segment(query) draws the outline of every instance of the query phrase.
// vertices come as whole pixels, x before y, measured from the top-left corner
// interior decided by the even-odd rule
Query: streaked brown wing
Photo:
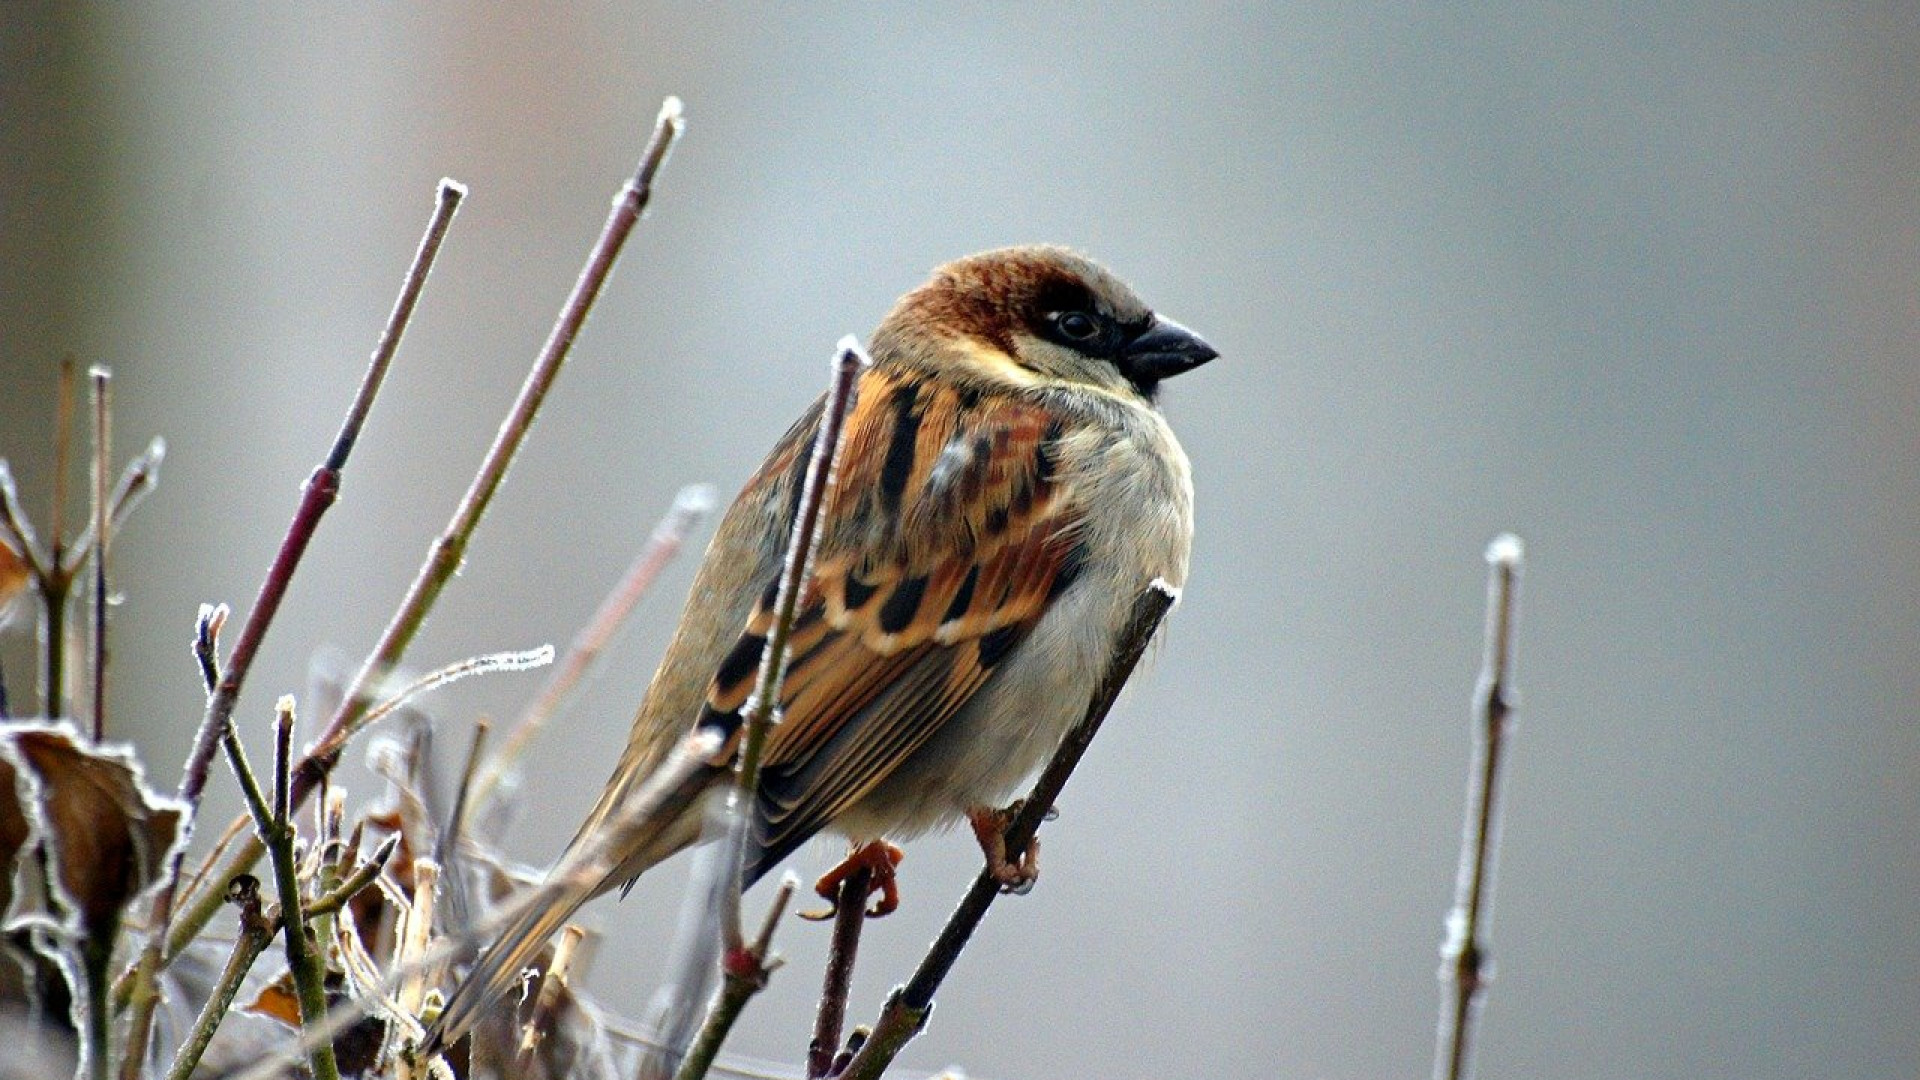
[[[983,393],[887,371],[870,371],[862,376],[805,601],[796,618],[782,700],[783,721],[771,732],[763,767],[761,856],[752,868],[756,877],[860,799],[924,743],[975,694],[1076,573],[1079,555],[1071,494],[1055,470],[1060,428],[1041,407],[1011,396]],[[770,589],[712,682],[702,720],[729,731],[728,756],[736,750],[740,711],[751,692],[774,611]]]

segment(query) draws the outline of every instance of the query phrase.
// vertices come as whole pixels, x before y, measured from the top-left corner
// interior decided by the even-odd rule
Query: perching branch
[[[1157,579],[1138,595],[1109,667],[1080,722],[1068,734],[1012,818],[1005,835],[1008,852],[1024,851],[1101,725],[1167,611],[1177,599],[1177,589]],[[875,1080],[923,1026],[937,990],[1002,888],[990,870],[982,870],[906,985],[890,995],[869,1038],[841,1074],[842,1080]]]
[[[1513,708],[1510,691],[1517,585],[1524,558],[1520,538],[1504,533],[1493,540],[1486,553],[1489,570],[1483,664],[1475,694],[1475,741],[1454,906],[1448,914],[1440,974],[1444,989],[1437,1034],[1433,1075],[1438,1080],[1459,1080],[1470,1075],[1470,1049],[1486,981],[1485,924],[1490,911],[1498,844],[1499,822],[1498,788],[1502,771],[1504,746]]]
[[[803,600],[821,513],[831,484],[844,421],[851,408],[857,376],[870,362],[853,336],[840,341],[833,360],[831,381],[792,523],[774,603],[774,621],[764,645],[754,687],[743,710],[744,729],[732,787],[729,791],[718,858],[701,861],[689,889],[689,903],[699,910],[711,902],[720,928],[723,986],[706,1013],[691,1049],[674,1065],[682,1047],[668,1044],[648,1065],[649,1074],[673,1069],[675,1077],[690,1079],[704,1075],[731,1026],[748,1001],[765,984],[773,966],[765,949],[757,950],[745,941],[740,912],[743,869],[757,801],[758,780],[764,743],[775,716],[786,669],[792,625]],[[689,978],[674,978],[662,992],[670,997],[656,1009],[663,1016],[691,1017],[705,988],[710,962],[702,948],[689,948],[685,960],[699,966]],[[696,918],[684,925],[683,934],[712,934],[713,920]],[[685,1036],[676,1019],[669,1043]]]
[[[768,731],[774,721],[788,662],[788,646],[794,619],[802,601],[816,546],[818,522],[832,481],[845,419],[850,410],[856,378],[872,362],[851,334],[840,341],[833,363],[833,376],[796,511],[776,597],[774,626],[769,630],[753,690],[745,709],[745,731],[738,761],[732,805],[734,814],[750,816],[757,794],[762,752]],[[732,872],[740,873],[747,830],[736,830],[739,845]],[[728,929],[730,948],[739,945],[740,931],[737,915]]]
[[[833,928],[814,1031],[809,1044],[806,1074],[809,1080],[822,1080],[829,1076],[840,1049],[846,1011],[861,932],[868,915],[865,901],[871,890],[872,870],[862,865],[856,868],[843,879],[833,900]]]

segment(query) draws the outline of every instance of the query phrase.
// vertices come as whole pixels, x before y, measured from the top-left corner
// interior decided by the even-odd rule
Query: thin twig
[[[322,517],[336,499],[347,460],[388,370],[465,189],[452,181],[442,180],[426,232],[403,281],[401,291],[329,453],[304,486],[301,501],[235,645],[219,685],[209,697],[206,710],[216,728],[227,728],[252,662]],[[221,906],[222,896],[209,890],[169,935],[164,960],[170,960],[204,928]],[[264,849],[251,838],[229,864],[225,879],[251,869]],[[170,909],[149,920],[157,932],[166,933],[172,916]],[[186,770],[204,769],[206,763],[190,760]]]
[[[327,1005],[323,963],[305,925],[304,907],[297,874],[294,827],[290,797],[291,742],[294,725],[293,698],[281,697],[276,713],[272,822],[265,839],[275,881],[282,918],[285,953],[296,992],[303,1031],[318,1029],[326,1023]],[[340,1080],[331,1038],[320,1038],[309,1043],[309,1061],[315,1080]]]
[[[167,935],[163,920],[171,911],[178,890],[187,847],[184,843],[174,846],[165,875],[157,889],[143,946],[135,962],[124,971],[113,987],[114,1008],[132,1007],[121,1074],[123,1080],[136,1080],[142,1075],[146,1049],[159,999],[157,982]],[[210,714],[204,715],[177,795],[190,809],[198,807],[207,781],[212,755],[224,734]],[[218,638],[229,612],[226,606],[201,605],[196,623],[193,651],[209,693],[219,681]]]
[[[1454,905],[1448,914],[1439,975],[1443,985],[1433,1076],[1438,1080],[1459,1080],[1470,1075],[1472,1039],[1487,981],[1485,935],[1490,910],[1499,838],[1499,791],[1505,742],[1514,708],[1510,693],[1517,583],[1523,566],[1523,548],[1519,537],[1503,533],[1490,544],[1485,555],[1489,566],[1483,664],[1474,696],[1475,740]]]
[[[448,859],[454,857],[463,832],[476,772],[492,724],[482,717],[476,724],[448,818],[436,837],[433,858],[444,867],[449,865]]]
[[[335,913],[376,880],[398,846],[401,834],[394,833],[385,838],[368,858],[356,866],[337,886],[321,895],[306,905],[305,916],[309,921]]]
[[[486,762],[476,778],[471,797],[472,804],[484,806],[510,767],[517,761],[527,745],[591,669],[618,630],[670,560],[678,553],[686,538],[712,509],[715,495],[707,485],[691,485],[681,489],[670,508],[614,589],[605,597],[588,624],[578,634],[544,686]]]
[[[12,541],[28,570],[31,579],[37,584],[48,575],[48,557],[41,551],[30,522],[19,502],[18,490],[7,461],[0,458],[0,526],[5,528],[8,538]]]
[[[92,499],[92,530],[97,540],[93,546],[92,615],[90,654],[92,734],[95,743],[104,740],[106,727],[106,670],[108,659],[106,621],[108,601],[107,578],[109,551],[108,515],[110,511],[107,472],[111,457],[110,374],[105,367],[95,366],[90,369],[93,411],[93,442],[91,459]]]
[[[533,1007],[522,1029],[516,1060],[516,1070],[523,1075],[532,1073],[535,1053],[547,1034],[546,1029],[551,1025],[561,992],[566,988],[570,968],[585,931],[577,925],[569,924],[563,928],[554,948],[553,956],[542,979]]]
[[[830,487],[844,421],[851,406],[856,379],[869,360],[851,335],[840,342],[833,361],[831,381],[793,521],[776,594],[774,622],[766,637],[753,691],[743,711],[744,733],[727,805],[721,857],[708,863],[716,879],[689,885],[694,893],[715,896],[722,944],[723,987],[711,1005],[694,1042],[674,1074],[678,1077],[702,1076],[741,1010],[765,982],[770,969],[745,941],[740,912],[743,869],[756,806],[762,747],[774,719],[786,670],[791,629],[804,594],[814,552],[819,520]],[[692,1001],[665,1008],[667,1015],[692,1015]],[[697,920],[689,924],[696,933],[710,933],[711,921]],[[683,998],[698,991],[676,982],[673,991]],[[679,1047],[669,1047],[663,1059],[669,1065]]]
[[[165,458],[165,440],[156,436],[142,454],[134,458],[123,470],[110,498],[107,530],[110,535],[116,533],[127,516],[157,484],[159,470]],[[71,569],[90,556],[98,531],[97,524],[90,522],[85,531],[72,544],[66,556],[66,563]]]
[[[851,334],[840,341],[833,362],[830,388],[807,470],[786,553],[775,604],[775,619],[764,648],[754,688],[745,710],[746,727],[736,775],[736,810],[745,814],[757,795],[762,749],[777,708],[788,661],[787,646],[795,616],[802,603],[816,545],[818,520],[832,481],[845,417],[850,409],[856,377],[872,362]]]
[[[779,966],[779,958],[771,955],[772,935],[795,890],[794,880],[784,879],[755,940],[737,949],[729,949],[724,957],[722,986],[695,1039],[674,1075],[674,1080],[699,1080],[707,1075],[724,1042],[748,1001],[766,986],[769,975]]]
[[[842,880],[834,904],[834,924],[816,1022],[807,1057],[808,1080],[820,1080],[828,1076],[840,1048],[846,1011],[861,932],[867,917],[866,899],[871,889],[872,871],[864,866],[856,869]]]
[[[68,600],[72,576],[68,571],[65,556],[64,519],[76,377],[75,360],[69,356],[63,358],[60,372],[54,453],[53,493],[48,544],[47,575],[39,582],[43,617],[43,716],[52,717],[66,715],[65,673]]]
[[[234,878],[224,899],[240,906],[240,932],[227,962],[183,1043],[177,1051],[166,1075],[168,1080],[188,1080],[204,1054],[223,1018],[227,1015],[248,972],[273,939],[278,921],[263,914],[258,881],[247,874]]]
[[[1024,851],[1100,727],[1168,609],[1177,599],[1177,589],[1157,579],[1136,598],[1127,624],[1118,639],[1114,657],[1081,722],[1071,729],[1009,823],[1005,835],[1008,852]],[[923,1026],[938,988],[1002,888],[990,871],[983,869],[906,985],[890,995],[869,1038],[841,1075],[846,1080],[875,1080]]]
[[[75,357],[69,355],[62,358],[60,366],[56,412],[56,423],[49,541],[52,565],[61,565],[64,541],[65,513],[76,391],[77,370]]]
[[[526,670],[551,664],[555,652],[551,645],[543,645],[533,649],[498,652],[464,659],[444,666],[422,676],[360,715],[346,731],[330,743],[324,738],[308,751],[307,761],[336,755],[346,739],[396,711],[411,701],[428,692],[472,675]],[[325,781],[324,771],[316,779]]]

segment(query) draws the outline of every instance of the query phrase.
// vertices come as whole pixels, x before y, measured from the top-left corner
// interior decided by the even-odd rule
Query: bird
[[[1046,244],[985,251],[947,263],[897,301],[868,340],[872,363],[859,373],[817,530],[817,546],[793,624],[778,724],[768,732],[742,879],[748,886],[825,828],[843,834],[889,887],[876,909],[891,905],[892,842],[969,820],[1002,886],[1018,890],[1038,874],[1033,852],[997,852],[1014,786],[1037,770],[1083,713],[1106,670],[1134,600],[1153,579],[1184,585],[1194,529],[1190,461],[1159,408],[1161,382],[1213,360],[1219,354],[1196,333],[1153,310],[1116,276],[1079,252]],[[824,395],[781,438],[723,516],[696,575],[679,626],[642,700],[619,763],[568,850],[593,842],[691,730],[718,731],[725,747],[646,823],[592,875],[558,883],[550,899],[513,919],[452,994],[422,1045],[444,1047],[472,1027],[579,907],[700,839],[699,792],[730,781],[739,732],[773,620],[783,558],[825,404]]]

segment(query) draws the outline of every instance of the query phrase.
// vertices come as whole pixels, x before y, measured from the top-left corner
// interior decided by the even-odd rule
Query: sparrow
[[[1183,586],[1191,548],[1193,492],[1188,458],[1157,405],[1161,382],[1218,356],[1197,334],[1150,309],[1129,287],[1093,261],[1062,247],[1022,245],[949,262],[898,301],[870,338],[871,365],[859,374],[818,528],[818,543],[792,631],[778,724],[769,731],[742,880],[749,885],[824,828],[848,836],[860,857],[966,818],[973,823],[996,877],[1009,887],[1031,882],[1033,856],[993,850],[1007,819],[999,807],[1080,719],[1108,665],[1134,599],[1153,578]],[[696,576],[681,621],[638,711],[618,766],[568,850],[598,837],[636,789],[697,724],[727,737],[692,787],[727,783],[774,612],[783,557],[825,402],[822,397],[779,441],[724,515]],[[698,798],[670,800],[597,879],[584,881],[515,920],[477,962],[430,1030],[426,1046],[446,1045],[470,1027],[583,903],[632,879],[701,836]],[[872,865],[886,871],[899,856],[894,848]]]

